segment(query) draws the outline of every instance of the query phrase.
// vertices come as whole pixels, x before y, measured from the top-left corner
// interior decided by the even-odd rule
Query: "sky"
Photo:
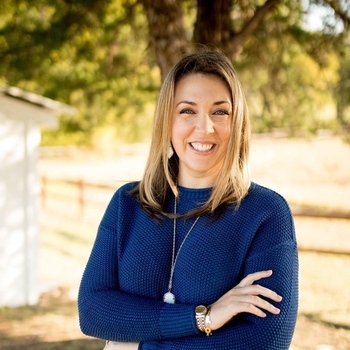
[[[305,18],[305,28],[312,31],[319,31],[325,29],[325,22],[333,26],[335,25],[335,30],[340,33],[344,28],[340,20],[337,22],[335,22],[334,18],[334,11],[329,7],[319,5],[311,4],[310,6],[309,0],[303,0],[302,3],[304,8],[307,12]],[[345,0],[345,4],[349,0]]]

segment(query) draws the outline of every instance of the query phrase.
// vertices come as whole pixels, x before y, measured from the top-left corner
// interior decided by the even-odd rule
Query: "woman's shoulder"
[[[119,186],[116,190],[112,198],[112,202],[114,201],[118,201],[122,200],[123,201],[126,199],[134,199],[135,197],[132,192],[136,188],[139,183],[140,182],[130,182],[122,184],[120,187]]]
[[[136,182],[128,182],[123,184],[118,188],[117,192],[122,193],[127,193],[133,190],[139,183],[139,181],[134,181]]]
[[[274,207],[278,206],[290,209],[289,208],[289,205],[284,197],[279,193],[272,189],[259,184],[254,182],[252,182],[249,189],[248,193],[246,197],[247,202],[257,205],[262,205],[265,207]]]
[[[133,210],[138,207],[138,202],[136,196],[132,194],[132,191],[137,185],[136,181],[131,183],[126,183],[122,185],[115,191],[110,200],[105,211],[104,218],[103,222],[106,224],[109,218],[115,218],[116,215],[120,215],[118,213],[122,212],[126,210],[129,212]]]

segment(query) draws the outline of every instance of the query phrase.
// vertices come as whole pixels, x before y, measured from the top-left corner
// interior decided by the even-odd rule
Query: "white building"
[[[17,88],[0,86],[0,307],[7,306],[11,307],[36,304],[39,298],[38,283],[38,243],[39,239],[38,202],[40,187],[37,170],[40,142],[40,126],[56,127],[57,123],[56,114],[61,113],[73,113],[74,111],[71,107],[41,96],[23,91]]]

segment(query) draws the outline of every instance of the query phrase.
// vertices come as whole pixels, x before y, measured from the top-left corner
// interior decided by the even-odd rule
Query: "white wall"
[[[19,306],[27,304],[37,304],[39,295],[38,290],[38,238],[39,234],[38,215],[38,203],[39,187],[37,175],[37,164],[40,140],[40,132],[38,124],[27,119],[7,119],[0,111],[0,306]]]

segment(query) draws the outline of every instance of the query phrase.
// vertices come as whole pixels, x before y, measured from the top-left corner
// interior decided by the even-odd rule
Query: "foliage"
[[[245,1],[221,0],[215,3],[203,1],[185,0],[175,2],[167,0],[110,0],[106,1],[60,0],[3,0],[1,5],[0,22],[0,83],[17,86],[72,105],[78,110],[77,116],[61,116],[59,130],[44,130],[43,144],[98,144],[105,129],[113,128],[111,140],[139,141],[149,137],[154,104],[161,79],[161,69],[168,69],[182,46],[191,43],[214,44],[230,54],[247,92],[255,132],[268,132],[276,128],[284,128],[292,134],[315,132],[319,128],[335,128],[336,121],[343,127],[349,127],[349,75],[348,46],[344,45],[349,39],[349,15],[342,0],[310,0],[310,6],[322,5],[334,10],[326,12],[324,29],[313,31],[305,26],[305,14],[308,10],[302,1],[272,0],[257,0]],[[204,14],[209,12],[214,15],[209,18]],[[165,11],[173,5],[174,11]],[[175,9],[178,17],[174,18]]]
[[[350,84],[350,59],[349,61],[350,53],[350,33],[348,33],[346,40],[346,45],[344,45],[343,50],[340,55],[339,77],[339,81],[336,88],[334,89],[335,99],[337,102],[337,107],[338,113],[337,113],[339,124],[349,132],[349,142],[350,140]]]
[[[246,51],[242,62],[243,80],[246,86],[255,132],[266,132],[280,128],[287,130],[290,135],[314,133],[319,129],[328,128],[334,128],[335,106],[332,94],[338,80],[337,72],[339,61],[337,55],[331,51],[327,55],[327,61],[322,65],[305,51],[305,47],[295,40],[292,33],[283,35],[283,38],[276,36],[263,43],[259,40],[259,36],[252,38],[252,46]],[[270,26],[270,31],[278,31],[280,26],[279,22],[275,27]],[[247,69],[247,65],[254,66],[254,70]],[[254,50],[259,50],[259,56],[254,55]]]
[[[143,138],[145,130],[145,118],[150,124],[151,116],[142,113],[147,102],[154,99],[159,85],[159,75],[157,67],[145,54],[147,47],[146,33],[144,29],[146,24],[140,8],[135,1],[112,1],[104,6],[99,6],[99,2],[69,1],[56,0],[52,2],[41,0],[27,1],[19,0],[16,7],[10,6],[10,2],[5,2],[6,16],[2,14],[3,24],[1,29],[0,52],[2,60],[0,67],[0,75],[4,83],[18,86],[73,105],[78,111],[78,115],[73,117],[63,116],[60,120],[59,136],[56,131],[46,131],[43,138],[44,142],[53,143],[61,142],[89,143],[94,129],[107,125],[114,126],[116,131],[116,137],[132,140]],[[124,128],[129,120],[133,127]],[[66,134],[75,134],[72,138]]]

